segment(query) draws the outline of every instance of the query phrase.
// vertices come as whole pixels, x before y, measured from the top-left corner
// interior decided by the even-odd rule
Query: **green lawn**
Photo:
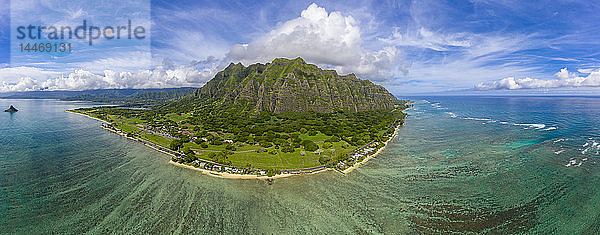
[[[163,147],[167,147],[170,145],[171,141],[161,136],[153,134],[142,134],[139,136],[143,139],[161,146]]]
[[[299,149],[297,149],[292,153],[284,153],[280,151],[276,154],[269,154],[268,151],[274,149],[274,147],[268,148],[262,153],[257,153],[256,151],[260,146],[246,145],[237,148],[234,154],[228,155],[228,159],[231,161],[233,166],[242,167],[247,167],[249,163],[252,168],[256,168],[265,169],[269,168],[286,169],[291,169],[308,168],[323,165],[319,162],[319,158],[322,156],[332,159],[336,155],[341,153],[346,154],[357,148],[352,146],[345,148],[341,147],[348,144],[341,141],[334,144],[330,149],[323,149],[321,155]],[[198,157],[209,160],[205,157],[207,153],[211,152],[224,150],[224,145],[217,146],[211,145],[207,149],[193,148],[196,145],[192,143],[187,143],[184,145],[200,151],[205,150],[204,154],[199,155]],[[304,156],[299,153],[302,151],[306,152]],[[240,151],[253,150],[249,152],[242,152]],[[331,149],[336,149],[332,153]],[[323,143],[318,145],[322,147]]]
[[[123,117],[116,115],[108,114],[105,114],[105,116],[111,120],[108,121],[113,122],[118,121],[122,119],[123,119]]]
[[[206,150],[217,151],[224,151],[226,146],[225,144],[221,145],[212,145],[208,144],[209,147],[205,149]],[[184,143],[184,146],[193,149],[200,150],[204,150],[204,149],[201,148],[200,145],[197,144],[192,142],[187,142],[189,143]]]
[[[182,114],[181,114],[170,113],[165,115],[166,118],[176,122],[179,122],[184,120],[191,116],[191,115],[186,113]]]
[[[306,168],[310,167],[319,166],[320,164],[318,160],[320,156],[313,153],[308,153],[304,156],[301,156],[298,150],[293,153],[284,153],[280,152],[276,154],[250,152],[244,153],[238,153],[227,156],[232,163],[232,165],[240,167],[246,167],[248,163],[254,168],[269,169],[267,168],[288,169]]]
[[[129,118],[131,119],[124,120],[123,123],[132,124],[143,124],[144,122],[138,118]]]
[[[122,123],[114,123],[115,127],[127,133],[131,133],[136,134],[140,132],[141,130],[135,126],[133,125]]]

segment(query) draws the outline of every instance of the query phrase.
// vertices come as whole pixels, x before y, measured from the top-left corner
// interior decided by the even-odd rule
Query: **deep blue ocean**
[[[63,111],[70,109],[95,105],[90,103],[49,100],[0,100],[0,107],[4,109],[12,104],[21,111],[13,114],[0,112],[0,233],[9,234],[152,233],[284,233],[386,234],[443,233],[511,233],[598,234],[600,230],[600,97],[501,97],[463,96],[459,97],[404,97],[414,102],[404,125],[382,154],[347,175],[332,172],[279,179],[272,184],[261,180],[220,179],[168,164],[170,157],[102,129],[98,121]]]

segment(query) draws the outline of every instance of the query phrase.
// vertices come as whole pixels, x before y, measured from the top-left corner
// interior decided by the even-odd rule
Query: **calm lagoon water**
[[[0,100],[0,107],[14,106],[21,111],[13,114],[0,113],[0,233],[13,234],[84,233],[101,234],[117,231],[133,233],[388,233],[490,232],[495,233],[598,233],[600,226],[600,178],[598,161],[600,156],[600,98],[586,97],[407,97],[416,102],[405,125],[381,155],[347,175],[332,172],[276,180],[272,185],[262,180],[219,179],[168,164],[169,157],[100,128],[100,122],[64,111],[68,109],[93,105],[89,103],[48,100]]]

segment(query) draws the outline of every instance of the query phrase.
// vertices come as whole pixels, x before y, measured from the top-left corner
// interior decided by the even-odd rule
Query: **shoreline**
[[[71,111],[69,110],[65,110],[65,112],[67,112],[80,115],[93,119],[99,121],[103,123],[109,123],[109,122],[102,120],[98,118],[94,117],[84,114],[76,112]]]
[[[288,173],[284,174],[278,174],[274,176],[268,177],[270,176],[263,176],[247,174],[235,174],[224,172],[220,172],[212,171],[180,163],[169,160],[169,163],[176,166],[187,168],[193,170],[199,171],[204,174],[211,176],[220,178],[235,179],[264,179],[269,180],[274,179],[292,177],[292,176],[309,175],[324,172],[332,169],[328,168],[308,173],[298,174],[292,174]]]

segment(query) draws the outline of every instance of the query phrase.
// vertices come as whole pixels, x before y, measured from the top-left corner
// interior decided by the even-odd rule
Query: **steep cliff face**
[[[192,97],[198,101],[209,100],[231,104],[238,104],[253,105],[252,109],[256,111],[268,111],[277,113],[290,111],[297,112],[309,111],[322,112],[330,112],[338,110],[351,111],[357,111],[390,109],[401,102],[384,88],[369,81],[359,79],[353,74],[342,76],[331,70],[324,70],[314,65],[305,63],[300,57],[292,60],[279,58],[268,64],[255,64],[245,67],[241,63],[231,64],[225,69],[217,74],[214,78],[201,88],[195,91]]]

